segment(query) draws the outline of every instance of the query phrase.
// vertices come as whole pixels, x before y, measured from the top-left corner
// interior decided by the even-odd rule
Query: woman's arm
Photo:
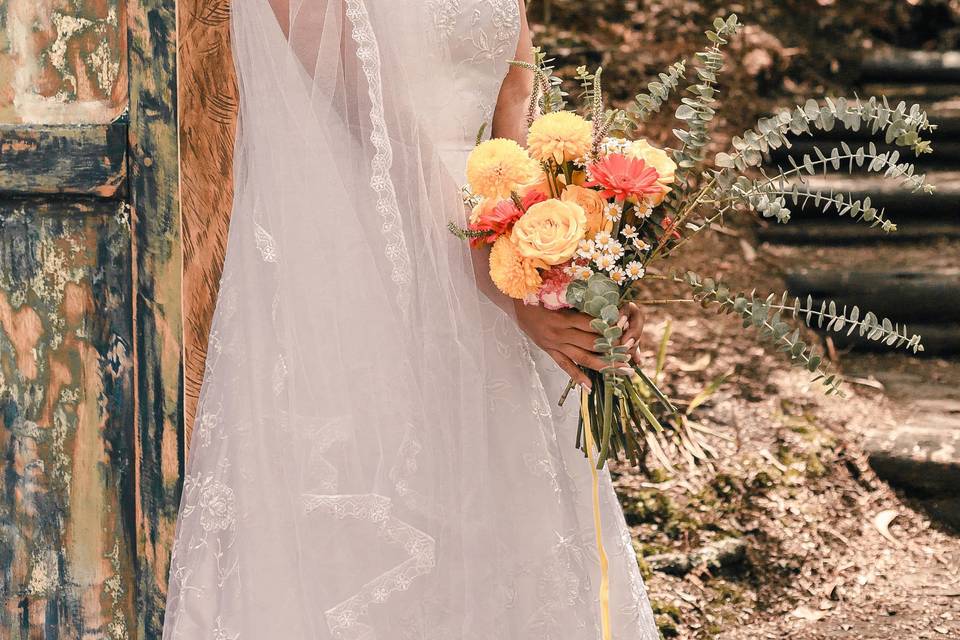
[[[501,86],[492,125],[492,137],[512,139],[525,146],[527,134],[527,111],[533,88],[534,74],[527,69],[512,65]],[[519,0],[520,6],[521,26],[515,60],[533,63],[533,44],[523,0]]]
[[[564,370],[576,382],[589,387],[591,383],[580,367],[600,370],[607,366],[595,351],[594,344],[598,334],[590,327],[591,317],[573,310],[551,311],[541,306],[526,305],[521,301],[513,301],[515,314],[520,328]],[[512,65],[501,87],[493,120],[492,136],[513,139],[525,146],[527,132],[527,111],[533,88],[534,77],[531,71]],[[643,314],[637,305],[630,304],[623,309],[624,344],[632,348],[639,342],[643,327]],[[523,0],[519,0],[521,15],[521,30],[515,59],[533,63],[533,45]]]

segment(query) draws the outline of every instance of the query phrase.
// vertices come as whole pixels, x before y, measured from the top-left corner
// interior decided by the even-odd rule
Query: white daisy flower
[[[634,226],[627,224],[621,229],[621,233],[624,238],[631,240],[637,238],[638,234],[637,230]]]
[[[620,153],[624,153],[631,143],[623,138],[607,137],[601,145],[601,150],[603,154]]]
[[[592,276],[594,272],[589,266],[578,265],[573,267],[574,271],[574,278],[581,280],[588,280]]]
[[[595,242],[592,240],[581,240],[579,246],[577,253],[578,257],[588,260],[593,260],[597,253],[597,248]]]
[[[611,232],[605,231],[600,231],[595,235],[594,240],[595,247],[599,250],[605,250],[609,245],[612,240]]]
[[[616,266],[616,259],[608,253],[601,253],[594,261],[597,268],[604,271],[608,271],[612,269]]]
[[[612,240],[606,250],[607,254],[608,253],[616,259],[620,258],[624,255],[625,251],[623,246],[618,240]]]
[[[645,200],[637,204],[637,216],[642,219],[649,217],[652,213],[654,208],[651,202]]]
[[[609,276],[611,280],[618,284],[623,284],[627,279],[627,273],[621,268],[617,267],[609,271]]]
[[[625,274],[631,280],[636,280],[642,278],[645,274],[645,270],[642,264],[638,261],[632,261],[627,264]]]
[[[606,219],[612,222],[618,222],[622,216],[623,211],[622,206],[616,203],[611,203],[605,206],[604,213],[605,219]]]
[[[639,238],[634,238],[632,243],[634,247],[637,251],[643,252],[647,251],[651,248],[649,244],[643,240]]]

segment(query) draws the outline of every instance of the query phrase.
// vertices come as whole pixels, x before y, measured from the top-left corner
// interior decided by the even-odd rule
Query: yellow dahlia
[[[472,192],[483,197],[497,200],[510,198],[511,193],[534,179],[540,169],[523,148],[513,140],[503,139],[493,139],[484,142],[474,148],[467,161],[467,178]]]
[[[503,236],[494,243],[490,253],[490,277],[499,290],[509,297],[516,299],[524,299],[529,295],[537,293],[542,284],[542,279],[537,269],[538,262],[521,256],[516,247],[508,236]]]
[[[575,113],[562,111],[547,114],[536,120],[531,126],[528,134],[527,145],[531,155],[542,162],[552,160],[559,164],[568,161],[581,160],[590,152],[593,138],[592,124]]]

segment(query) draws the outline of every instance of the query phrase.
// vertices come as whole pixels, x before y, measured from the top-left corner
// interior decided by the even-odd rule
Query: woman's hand
[[[608,366],[594,347],[598,334],[590,325],[592,318],[588,315],[572,310],[552,311],[537,305],[526,305],[516,300],[515,309],[520,328],[542,349],[577,383],[590,389],[592,385],[589,378],[580,367],[601,371]],[[635,349],[642,332],[644,321],[642,312],[637,305],[630,303],[623,308],[619,324],[625,330],[621,340],[623,345],[634,350],[633,357],[637,357]]]

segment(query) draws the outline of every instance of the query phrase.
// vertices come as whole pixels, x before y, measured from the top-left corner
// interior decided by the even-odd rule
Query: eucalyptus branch
[[[873,312],[868,312],[861,317],[860,309],[856,306],[849,309],[845,304],[839,312],[835,301],[822,301],[818,308],[811,295],[804,302],[796,296],[790,304],[787,292],[784,293],[779,303],[769,305],[772,310],[786,313],[795,318],[801,317],[809,328],[816,322],[818,328],[839,333],[846,329],[846,335],[850,337],[855,331],[861,337],[890,346],[904,347],[916,354],[924,351],[921,335],[908,333],[907,326],[892,322],[889,318],[878,318]]]
[[[626,112],[633,126],[637,126],[641,123],[646,122],[653,113],[659,112],[662,106],[677,88],[686,71],[686,60],[680,60],[669,67],[666,72],[659,73],[659,81],[650,82],[647,86],[647,91],[636,95],[633,103]]]
[[[800,330],[783,321],[782,311],[775,308],[773,294],[764,300],[757,299],[754,294],[747,296],[740,294],[732,295],[728,287],[709,278],[702,278],[694,272],[687,272],[684,277],[674,276],[676,281],[685,283],[693,289],[695,297],[705,307],[715,304],[719,306],[721,312],[735,314],[741,317],[745,328],[752,327],[757,329],[760,337],[788,355],[792,365],[804,368],[815,375],[814,380],[821,380],[828,394],[841,394],[842,377],[830,371],[822,356],[800,338]]]
[[[736,169],[742,171],[762,165],[765,154],[772,150],[792,146],[788,135],[811,135],[815,131],[832,131],[838,123],[849,131],[857,132],[862,128],[869,128],[873,136],[882,133],[886,143],[905,148],[911,148],[918,156],[932,151],[930,142],[922,137],[922,133],[936,129],[925,112],[916,105],[909,107],[902,102],[892,109],[886,98],[880,99],[872,97],[868,101],[826,98],[822,106],[817,100],[808,100],[803,107],[797,106],[791,111],[785,110],[773,116],[759,120],[756,128],[746,131],[742,137],[734,137],[732,143],[734,153],[718,153],[715,159],[716,166],[722,169]]]
[[[706,35],[713,45],[696,54],[698,82],[688,86],[687,91],[694,97],[684,97],[675,114],[676,118],[686,123],[686,129],[675,129],[674,134],[683,144],[673,155],[678,168],[675,174],[676,189],[667,197],[666,206],[668,210],[676,214],[682,203],[683,189],[688,183],[692,170],[704,160],[703,151],[709,141],[708,125],[715,115],[714,106],[718,100],[716,87],[718,76],[724,65],[722,46],[728,44],[728,38],[736,34],[741,26],[735,13],[726,19],[718,18],[714,21],[714,31],[708,31]]]

